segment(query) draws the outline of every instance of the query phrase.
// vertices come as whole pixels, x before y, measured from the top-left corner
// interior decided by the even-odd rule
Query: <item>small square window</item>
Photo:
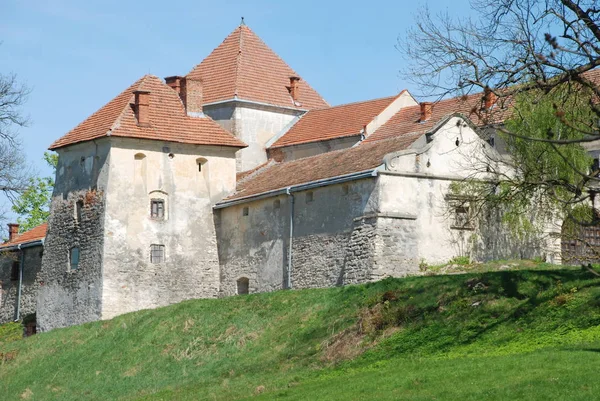
[[[152,264],[163,263],[165,260],[165,249],[164,245],[152,244],[151,247],[150,260]]]
[[[18,260],[14,260],[11,267],[11,271],[10,280],[13,281],[18,281],[20,276],[20,263]]]
[[[164,212],[165,208],[164,201],[163,199],[152,199],[151,202],[151,218],[153,219],[160,220],[164,219]]]
[[[79,247],[74,247],[73,249],[72,247],[69,253],[69,260],[70,270],[77,270],[79,266],[80,252],[80,251]]]
[[[311,191],[310,191],[306,193],[306,203],[308,203],[313,202],[314,198],[314,193]]]
[[[248,207],[244,207],[243,210],[243,216],[248,216],[249,214],[249,209]]]
[[[455,209],[455,215],[454,228],[472,228],[471,220],[468,206],[457,206]]]

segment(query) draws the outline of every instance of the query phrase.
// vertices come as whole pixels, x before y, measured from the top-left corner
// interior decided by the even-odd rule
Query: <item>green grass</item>
[[[286,291],[215,300],[195,300],[155,310],[124,315],[111,320],[58,330],[17,341],[0,341],[0,355],[11,355],[0,361],[0,400],[228,400],[245,399],[334,400],[509,400],[600,400],[600,385],[594,375],[600,366],[600,278],[576,268],[556,269],[546,265],[524,262],[513,270],[491,271],[496,265],[479,266],[474,273],[384,280],[373,284],[318,290]]]

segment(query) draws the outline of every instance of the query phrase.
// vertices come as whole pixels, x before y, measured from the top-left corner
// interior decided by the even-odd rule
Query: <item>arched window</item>
[[[203,158],[197,158],[196,161],[197,171],[202,174],[207,167],[206,162],[207,164],[207,159]]]
[[[168,220],[169,212],[169,208],[168,199],[169,195],[164,191],[158,190],[154,190],[149,193],[149,215],[152,220]]]
[[[249,279],[245,277],[242,277],[237,280],[237,294],[240,295],[248,294],[249,292]]]

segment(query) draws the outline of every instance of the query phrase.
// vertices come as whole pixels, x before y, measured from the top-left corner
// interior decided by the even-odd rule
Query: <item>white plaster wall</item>
[[[237,166],[238,172],[250,170],[267,161],[266,144],[270,139],[286,127],[297,115],[284,111],[279,112],[270,109],[250,107],[237,106],[234,113],[235,125],[235,135],[249,146],[241,150],[237,156]]]
[[[131,311],[161,306],[191,298],[216,297],[219,290],[219,271],[212,205],[235,188],[235,148],[189,145],[163,142],[113,138],[110,167],[111,177],[106,190],[106,205],[102,319]],[[165,198],[167,211],[165,220],[153,220],[150,216],[150,198]],[[150,264],[150,244],[160,244],[165,246],[165,263]],[[146,155],[142,162],[135,160],[135,155],[141,153]],[[197,159],[207,160],[199,172]]]
[[[457,256],[465,256],[491,258],[526,255],[544,251],[537,248],[520,249],[516,248],[518,244],[505,227],[500,224],[501,212],[497,210],[495,215],[485,216],[486,222],[475,221],[472,229],[454,227],[454,211],[448,199],[450,183],[469,178],[485,179],[490,177],[486,170],[486,164],[491,164],[494,169],[503,168],[495,163],[498,154],[484,141],[460,118],[455,117],[450,119],[431,136],[429,143],[419,149],[411,149],[391,154],[386,157],[386,168],[381,174],[379,179],[380,201],[379,206],[382,213],[409,216],[416,219],[418,258],[429,264],[444,263]]]

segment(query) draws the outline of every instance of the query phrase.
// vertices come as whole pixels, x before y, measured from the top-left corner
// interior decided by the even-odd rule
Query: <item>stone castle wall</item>
[[[23,271],[23,280],[21,288],[20,313],[19,319],[36,312],[36,298],[39,287],[37,276],[41,268],[42,255],[43,249],[41,245],[27,248],[20,251],[19,250],[0,253],[0,324],[6,323],[15,320],[17,309],[19,280],[11,280],[11,273],[13,262],[20,262],[20,253],[22,252],[24,256]]]

